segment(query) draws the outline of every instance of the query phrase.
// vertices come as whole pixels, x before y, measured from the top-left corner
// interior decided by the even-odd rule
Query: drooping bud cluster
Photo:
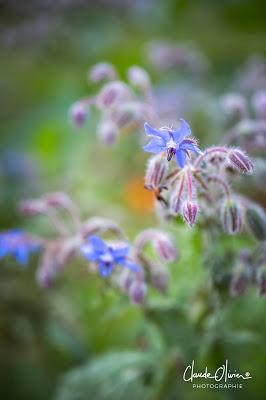
[[[198,218],[203,224],[210,221],[219,223],[219,216],[222,223],[223,229],[227,234],[232,235],[240,232],[244,222],[245,210],[246,203],[241,201],[237,196],[233,196],[233,193],[228,182],[228,175],[232,169],[244,174],[252,174],[254,166],[252,162],[244,152],[237,148],[230,148],[219,146],[207,148],[204,152],[200,151],[194,138],[190,138],[191,130],[187,122],[181,119],[181,127],[178,131],[168,128],[155,129],[146,123],[144,128],[151,141],[143,148],[147,152],[156,153],[148,161],[144,187],[155,192],[155,197],[163,209],[165,217],[181,215],[189,227],[193,226]],[[174,154],[177,166],[170,162]]]
[[[149,75],[144,69],[138,66],[132,66],[127,72],[128,83],[120,79],[113,65],[104,62],[99,63],[92,67],[88,73],[88,79],[93,83],[97,83],[102,84],[94,96],[76,102],[71,106],[70,113],[71,117],[77,127],[83,126],[87,119],[89,110],[92,105],[98,109],[100,113],[100,121],[97,128],[97,135],[100,142],[107,146],[111,146],[115,144],[119,135],[128,130],[134,130],[141,126],[148,117],[149,119],[152,113],[150,104],[151,96]]]

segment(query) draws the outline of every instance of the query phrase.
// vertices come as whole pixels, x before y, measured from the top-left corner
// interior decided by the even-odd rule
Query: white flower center
[[[175,143],[175,142],[172,138],[167,142],[166,146],[167,144],[167,148],[172,148],[177,149],[178,145],[179,144]]]

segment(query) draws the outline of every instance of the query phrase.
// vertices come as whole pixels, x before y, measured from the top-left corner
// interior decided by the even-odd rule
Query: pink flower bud
[[[70,109],[70,116],[74,124],[78,127],[82,127],[86,121],[88,114],[88,107],[84,102],[80,101],[73,104]]]
[[[243,222],[243,211],[241,205],[236,201],[232,199],[229,199],[224,202],[221,213],[221,219],[223,228],[226,233],[230,235],[233,235],[239,232],[242,226]]]
[[[153,190],[159,188],[168,170],[169,164],[166,159],[167,158],[160,156],[162,155],[155,155],[148,160],[148,163],[145,178],[145,187],[150,190]]]
[[[241,150],[237,149],[234,149],[229,151],[228,156],[229,165],[240,172],[248,174],[250,174],[253,172],[254,166],[252,162],[246,154]]]
[[[114,68],[112,64],[105,62],[101,62],[96,64],[89,70],[88,75],[89,80],[96,83],[100,82],[104,80],[114,80],[116,77],[116,73]]]
[[[177,257],[177,252],[173,242],[169,236],[169,235],[159,232],[154,238],[153,245],[155,250],[158,254],[163,262],[173,262]]]
[[[137,88],[140,89],[144,90],[148,88],[150,84],[150,79],[148,73],[142,68],[138,66],[132,66],[128,71],[128,79],[131,84]]]
[[[43,214],[47,211],[47,207],[45,203],[42,199],[31,199],[23,201],[22,201],[19,206],[19,209],[20,213],[26,216],[33,216]]]
[[[44,196],[43,198],[47,205],[50,207],[60,208],[60,207],[64,208],[68,208],[72,205],[72,201],[68,195],[66,193],[62,192],[52,192],[54,193],[49,193]]]
[[[127,101],[127,102],[119,104],[119,105],[112,113],[112,118],[117,126],[120,130],[124,130],[138,126],[138,125],[143,119],[144,113],[142,108],[138,103],[130,101]]]
[[[97,97],[97,104],[100,108],[104,108],[112,106],[123,100],[128,99],[130,96],[129,88],[123,82],[119,81],[113,81],[103,86]]]
[[[136,280],[130,285],[129,290],[129,296],[132,302],[136,304],[140,304],[143,303],[144,300],[147,292],[147,285],[142,281]]]
[[[99,140],[105,145],[109,147],[113,146],[116,143],[118,135],[118,130],[117,126],[111,121],[107,120],[100,123],[100,124],[98,128],[97,133]]]
[[[256,92],[252,98],[252,105],[256,114],[256,116],[260,119],[266,119],[266,92],[265,90],[261,90],[261,91]]]
[[[182,209],[182,213],[183,217],[188,225],[191,227],[192,227],[195,222],[198,212],[198,205],[192,201],[185,201],[183,204]]]

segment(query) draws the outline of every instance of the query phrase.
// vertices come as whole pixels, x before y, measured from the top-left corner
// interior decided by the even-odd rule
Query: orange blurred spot
[[[135,177],[131,178],[124,188],[124,195],[125,201],[128,207],[135,212],[140,214],[144,214],[152,212],[154,207],[154,194],[150,191],[144,188],[144,182],[143,177]]]

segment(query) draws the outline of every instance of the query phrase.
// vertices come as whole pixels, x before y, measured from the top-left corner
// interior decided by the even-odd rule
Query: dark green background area
[[[115,149],[104,149],[97,141],[95,135],[97,117],[93,114],[86,126],[77,132],[68,119],[68,107],[79,98],[94,92],[94,87],[86,81],[86,71],[93,63],[104,60],[112,62],[124,77],[127,68],[133,64],[140,64],[148,70],[155,85],[164,83],[183,84],[178,73],[159,73],[148,62],[145,51],[148,41],[161,39],[193,43],[203,51],[209,59],[211,67],[208,79],[198,83],[214,97],[230,90],[232,78],[251,54],[266,55],[266,2],[262,0],[180,1],[167,0],[109,1],[30,1],[0,0],[0,161],[0,216],[1,230],[21,226],[33,233],[49,234],[50,228],[42,219],[26,221],[17,214],[17,202],[23,198],[38,196],[48,191],[66,190],[80,207],[83,217],[101,215],[117,220],[132,240],[140,229],[158,225],[153,213],[140,214],[130,208],[123,193],[129,180],[142,177],[147,157],[141,150],[137,136],[122,137]],[[124,396],[112,395],[112,385],[121,373],[114,371],[114,376],[107,371],[105,385],[100,386],[111,393],[109,397],[94,385],[90,361],[96,360],[93,368],[104,369],[105,361],[96,357],[115,352],[141,350],[146,339],[151,341],[151,358],[147,360],[124,353],[120,361],[132,365],[131,369],[155,369],[156,379],[160,380],[160,363],[168,363],[177,352],[181,367],[170,371],[157,399],[264,399],[265,395],[266,337],[265,302],[252,289],[245,297],[224,304],[215,319],[205,319],[212,301],[206,283],[206,273],[203,268],[202,239],[198,229],[190,231],[182,225],[169,227],[176,237],[176,244],[182,250],[180,263],[171,265],[170,299],[152,294],[153,303],[146,315],[140,307],[130,305],[126,297],[109,289],[101,279],[88,276],[81,261],[71,265],[52,290],[45,291],[37,286],[35,279],[37,259],[33,259],[29,267],[23,271],[10,260],[0,261],[0,397],[11,399],[44,400],[54,398],[61,377],[75,366],[79,368],[69,380],[58,398],[64,400],[131,398],[142,400],[149,397],[144,382],[149,382],[149,374],[135,386],[128,385]],[[183,384],[180,371],[196,354],[198,363],[214,368],[227,357],[237,369],[250,371],[254,377],[241,392],[191,391]],[[199,138],[206,145],[219,139],[219,129],[213,131],[207,120],[198,115],[193,117],[199,124]],[[235,238],[222,245],[221,253],[228,247],[241,248],[243,239]],[[186,75],[186,82],[194,78]],[[161,327],[165,337],[160,337]],[[70,396],[72,389],[77,396]]]

